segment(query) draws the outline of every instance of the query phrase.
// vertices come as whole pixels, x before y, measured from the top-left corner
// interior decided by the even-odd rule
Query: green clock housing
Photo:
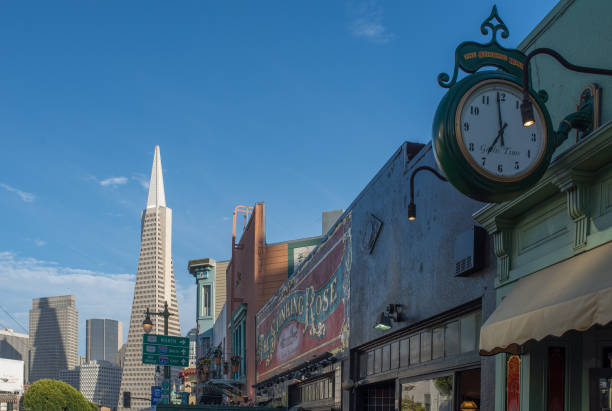
[[[484,71],[473,74],[454,84],[440,102],[433,121],[433,147],[437,163],[451,184],[464,194],[479,201],[490,202],[501,202],[515,197],[526,190],[538,181],[546,170],[557,144],[550,117],[540,96],[530,89],[530,98],[538,116],[538,127],[522,127],[519,105],[522,98],[522,87],[519,78],[514,75],[500,71]]]

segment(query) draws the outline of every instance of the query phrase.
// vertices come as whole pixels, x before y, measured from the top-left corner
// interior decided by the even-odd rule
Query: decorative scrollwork
[[[522,70],[522,64],[524,60],[524,55],[521,51],[507,49],[501,46],[497,40],[498,31],[501,37],[505,39],[509,37],[509,31],[503,20],[499,17],[496,6],[493,6],[492,10],[488,18],[482,22],[480,28],[483,35],[491,35],[489,42],[484,44],[471,41],[467,41],[460,44],[455,51],[455,64],[452,77],[446,73],[440,73],[437,78],[438,84],[444,88],[450,88],[456,84],[458,75],[459,68],[468,73],[475,73],[479,68],[489,66],[495,66],[515,75],[517,70]]]
[[[501,37],[505,39],[509,37],[509,31],[507,27],[503,21],[499,16],[497,10],[496,5],[494,5],[490,15],[481,25],[480,31],[483,35],[487,35],[491,29],[492,33],[492,42],[496,41],[497,31],[501,30]]]

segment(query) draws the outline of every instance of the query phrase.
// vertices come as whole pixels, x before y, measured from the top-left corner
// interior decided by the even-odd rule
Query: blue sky
[[[195,325],[194,283],[185,268],[189,259],[211,257],[220,260],[230,257],[232,213],[235,205],[266,201],[268,243],[321,234],[321,211],[346,208],[404,140],[429,142],[433,115],[445,91],[436,84],[438,72],[452,72],[455,47],[463,40],[485,41],[478,28],[491,11],[492,0],[428,2],[402,1],[222,1],[102,1],[4,2],[0,7],[0,212],[0,304],[27,328],[31,297],[75,294],[79,311],[80,354],[84,354],[85,318],[121,319],[127,331],[138,255],[140,214],[146,203],[146,187],[156,143],[161,147],[167,202],[174,212],[173,253],[183,333]],[[499,13],[510,29],[510,38],[501,43],[514,48],[556,4],[556,0],[498,2]],[[0,326],[24,331],[0,309]]]

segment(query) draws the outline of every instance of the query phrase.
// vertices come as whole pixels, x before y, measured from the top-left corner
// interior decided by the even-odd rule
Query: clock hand
[[[508,123],[504,123],[503,127],[501,128],[499,132],[500,134],[500,143],[503,148],[505,146],[504,141],[504,129],[506,128],[507,124]]]
[[[502,147],[504,146],[503,133],[502,131],[504,127],[503,125],[502,127],[501,107],[499,106],[501,105],[500,96],[499,92],[497,92],[497,99],[496,97],[498,112],[498,119],[500,131],[502,133],[501,138],[501,142],[500,142]]]
[[[488,155],[492,150],[493,148],[496,143],[503,135],[503,133],[507,125],[507,123],[505,123],[499,131],[496,137],[490,147],[488,148],[487,153]]]

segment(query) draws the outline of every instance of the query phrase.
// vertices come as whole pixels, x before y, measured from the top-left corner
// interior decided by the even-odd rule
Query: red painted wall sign
[[[521,361],[519,355],[512,355],[508,358],[507,365],[507,404],[506,411],[520,411],[520,371]]]
[[[348,286],[351,254],[351,217],[349,213],[336,227],[335,231],[301,264],[296,273],[289,279],[283,285],[257,315],[257,381],[261,381],[311,359],[319,354],[338,351],[348,343],[348,317],[345,313],[349,297]]]

